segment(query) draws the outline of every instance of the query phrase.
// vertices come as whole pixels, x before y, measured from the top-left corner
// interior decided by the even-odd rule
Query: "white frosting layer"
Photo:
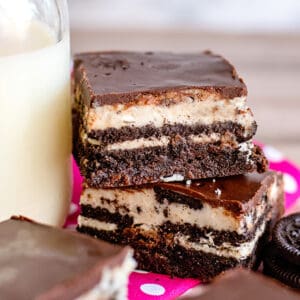
[[[237,258],[235,259],[240,260],[245,259],[251,255],[258,240],[264,232],[266,224],[266,222],[263,222],[260,227],[256,231],[256,233],[253,239],[247,242],[239,244],[238,246],[234,246],[228,243],[223,243],[219,246],[214,245],[213,240],[213,236],[207,236],[207,238],[200,238],[198,242],[192,242],[188,240],[189,236],[178,234],[175,237],[175,242],[187,249],[191,249],[208,253],[214,254],[220,256]]]
[[[127,299],[127,294],[128,294],[127,290],[128,280],[130,273],[136,268],[136,263],[132,256],[134,254],[130,252],[125,259],[122,265],[111,269],[107,268],[103,270],[102,276],[99,283],[92,289],[83,295],[77,298],[76,300],[104,300],[112,299],[119,300],[123,300]]]
[[[122,215],[128,215],[132,217],[134,224],[143,224],[151,227],[161,225],[168,221],[175,224],[179,224],[188,223],[200,227],[208,227],[217,230],[235,231],[240,234],[242,234],[253,227],[256,220],[253,219],[254,211],[247,214],[242,218],[235,217],[222,207],[213,207],[203,201],[203,207],[197,210],[191,208],[185,204],[165,202],[161,204],[156,201],[154,190],[150,188],[138,189],[93,189],[89,188],[84,191],[81,197],[81,204],[86,205],[90,205],[95,208],[100,207],[106,209],[111,213],[119,212]],[[255,217],[258,218],[265,212],[266,203],[264,202],[255,208],[257,212]],[[116,210],[116,205],[122,207]],[[168,212],[167,217],[164,211]],[[109,201],[100,200],[105,199]]]
[[[89,109],[86,113],[85,118],[88,131],[95,130],[104,130],[110,128],[114,128],[118,129],[124,126],[131,126],[140,127],[150,124],[156,127],[161,127],[166,124],[173,124],[178,123],[186,125],[201,124],[207,125],[216,122],[223,122],[230,121],[238,123],[246,128],[250,128],[254,120],[253,116],[250,110],[246,105],[246,97],[239,97],[228,100],[214,100],[212,97],[205,100],[192,99],[191,97],[185,97],[180,103],[169,105],[159,105],[149,104],[133,106],[129,106],[125,104],[107,105]]]
[[[103,222],[93,219],[84,217],[84,216],[79,215],[78,218],[78,222],[81,226],[85,226],[94,228],[98,230],[113,231],[117,229],[118,228],[116,224],[111,223]]]

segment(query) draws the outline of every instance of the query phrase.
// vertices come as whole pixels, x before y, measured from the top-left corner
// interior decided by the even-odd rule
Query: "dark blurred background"
[[[261,142],[270,144],[285,154],[300,165],[300,0],[170,0],[166,1],[160,0],[69,0],[71,28],[72,52],[115,49],[144,50],[198,51],[210,49],[225,56],[235,65],[240,75],[244,78],[249,90],[249,103],[255,114],[259,126],[257,138]]]

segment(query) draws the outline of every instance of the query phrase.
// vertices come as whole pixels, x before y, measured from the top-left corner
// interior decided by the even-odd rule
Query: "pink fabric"
[[[186,291],[199,284],[199,281],[194,279],[188,279],[170,278],[169,276],[145,272],[133,272],[130,277],[129,284],[129,300],[140,300],[138,299],[148,300],[152,299],[159,300],[165,300],[174,299],[186,292]],[[296,167],[293,163],[284,158],[282,154],[271,146],[265,146],[261,145],[266,155],[270,162],[270,168],[282,172],[284,175],[286,201],[285,203],[287,212],[293,212],[300,204],[300,169]],[[76,226],[76,222],[79,212],[79,200],[81,189],[81,184],[82,180],[75,162],[73,162],[73,169],[74,183],[72,203],[70,209],[70,213],[65,226],[69,228],[73,228]]]

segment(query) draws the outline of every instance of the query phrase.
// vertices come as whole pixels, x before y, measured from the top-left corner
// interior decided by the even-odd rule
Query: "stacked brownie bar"
[[[97,52],[77,55],[75,60],[74,138],[74,153],[84,179],[84,186],[81,198],[82,211],[78,221],[78,230],[111,242],[133,246],[140,268],[185,277],[198,277],[206,282],[222,271],[237,265],[242,265],[254,268],[258,264],[260,248],[267,238],[269,231],[282,212],[283,193],[281,175],[267,171],[267,162],[260,148],[252,143],[252,138],[256,131],[256,123],[246,101],[247,89],[231,64],[221,57],[208,52],[197,54],[190,54],[118,52]]]

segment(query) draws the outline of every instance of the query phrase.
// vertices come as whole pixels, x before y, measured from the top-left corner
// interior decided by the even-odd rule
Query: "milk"
[[[71,189],[70,165],[71,151],[70,64],[69,39],[67,35],[57,44],[54,35],[46,25],[35,21],[24,24],[21,32],[11,27],[7,30],[0,31],[0,173],[0,220],[6,219],[13,215],[23,215],[37,221],[54,225],[62,225],[68,211]]]

